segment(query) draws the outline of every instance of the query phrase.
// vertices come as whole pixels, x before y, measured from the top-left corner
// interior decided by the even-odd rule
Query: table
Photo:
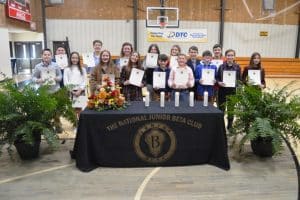
[[[174,107],[174,102],[166,102],[165,107],[160,107],[158,102],[150,102],[150,107],[145,107],[144,102],[132,102],[127,109],[120,111],[112,110],[101,112],[85,109],[80,115],[79,123],[73,151],[73,158],[76,159],[76,166],[82,171],[87,172],[92,170],[99,166],[114,167],[136,167],[190,165],[199,164],[210,164],[226,170],[230,170],[230,166],[227,151],[227,140],[224,122],[223,112],[212,106],[204,107],[201,102],[195,102],[195,106],[191,107],[181,104],[180,107]]]

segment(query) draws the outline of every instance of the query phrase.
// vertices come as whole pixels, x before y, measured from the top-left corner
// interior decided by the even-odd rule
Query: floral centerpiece
[[[117,84],[115,87],[109,77],[105,77],[102,83],[101,88],[97,90],[95,94],[90,96],[88,99],[88,103],[87,107],[90,109],[99,111],[108,110],[121,110],[126,108],[126,105],[125,98],[122,93],[121,95],[120,89],[121,89]]]

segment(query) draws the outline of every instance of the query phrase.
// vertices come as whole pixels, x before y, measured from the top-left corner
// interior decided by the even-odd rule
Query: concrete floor
[[[268,159],[262,159],[255,156],[251,153],[245,153],[242,158],[238,159],[233,156],[230,150],[230,154],[231,170],[227,171],[208,165],[202,165],[178,167],[146,168],[106,168],[100,167],[88,173],[83,173],[76,168],[74,161],[70,159],[68,150],[71,149],[74,141],[70,139],[64,144],[61,144],[58,150],[54,152],[50,152],[45,143],[42,143],[40,158],[32,161],[21,161],[15,153],[12,161],[6,153],[1,156],[0,171],[0,200],[55,199],[70,199],[74,200],[89,199],[117,200],[134,199],[150,200],[154,199],[171,200],[193,199],[198,200],[222,199],[235,200],[254,200],[267,199],[290,200],[297,199],[298,190],[296,169],[291,156],[287,148],[281,155]],[[251,152],[248,146],[245,152]]]
[[[69,158],[69,150],[72,149],[75,135],[72,128],[68,123],[64,123],[66,132],[60,136],[67,139],[65,143],[60,145],[57,151],[52,152],[48,149],[46,144],[42,142],[40,158],[32,161],[21,161],[14,151],[13,161],[4,150],[0,160],[0,200],[55,199],[78,199],[124,200],[150,200],[154,199],[169,200],[216,200],[220,199],[227,200],[258,200],[262,199],[283,200],[296,200],[298,193],[298,179],[295,165],[287,146],[282,154],[269,159],[262,159],[257,157],[252,154],[249,146],[246,147],[245,152],[242,157],[236,157],[232,150],[229,151],[231,167],[230,171],[225,171],[213,166],[207,165],[200,165],[179,167],[145,168],[106,168],[100,167],[88,173],[80,172],[75,166],[75,162]],[[278,79],[267,80],[267,84],[272,87],[275,87],[276,83],[283,84],[290,80]],[[300,153],[300,146],[295,150],[299,159]]]

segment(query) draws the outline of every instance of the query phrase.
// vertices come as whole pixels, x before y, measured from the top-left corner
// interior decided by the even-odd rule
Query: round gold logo
[[[134,141],[134,148],[137,155],[143,160],[150,163],[161,163],[167,161],[174,153],[176,149],[176,144],[177,144],[175,135],[172,129],[169,128],[166,124],[160,123],[149,123],[139,128],[135,136]]]

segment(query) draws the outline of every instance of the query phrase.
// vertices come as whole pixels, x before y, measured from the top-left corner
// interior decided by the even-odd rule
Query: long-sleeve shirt
[[[115,84],[119,84],[120,74],[120,73],[116,66],[115,65],[109,66],[104,70],[102,67],[103,66],[98,65],[98,66],[94,68],[91,74],[90,81],[90,87],[91,95],[92,93],[93,95],[97,88],[97,85],[101,85],[102,81],[102,74],[114,74],[115,76]]]
[[[221,65],[220,66],[218,70],[217,77],[217,81],[219,82],[223,82],[223,71],[236,71],[236,81],[241,81],[241,70],[239,65],[235,63],[234,62],[232,66],[229,66],[227,62],[225,62]]]
[[[52,93],[58,91],[60,88],[60,83],[62,79],[62,74],[60,69],[58,65],[54,62],[50,62],[49,64],[44,62],[42,62],[36,65],[33,73],[32,80],[33,82],[37,83],[37,80],[42,79],[43,79],[43,74],[46,73],[53,71],[55,72],[55,77],[56,79],[54,85],[52,85],[48,91]],[[41,85],[47,84],[47,82],[43,82],[45,83],[41,83]]]
[[[170,74],[168,81],[169,88],[170,87],[174,89],[186,89],[187,89],[194,86],[194,83],[195,81],[192,69],[186,65],[187,66],[181,67],[172,68]],[[184,85],[178,85],[179,84],[175,82],[176,78],[176,75],[180,73],[187,73],[188,75],[188,79],[187,77],[186,84]],[[177,85],[174,87],[176,88],[173,88],[173,84]]]
[[[72,90],[82,89],[80,90],[85,90],[87,83],[87,76],[86,69],[84,68],[82,68],[82,73],[81,75],[80,70],[79,71],[78,67],[73,65],[74,66],[72,66],[65,68],[64,73],[63,79],[65,87],[66,86],[73,86]]]
[[[203,96],[204,92],[206,91],[208,92],[208,96],[210,96],[210,97],[214,95],[213,88],[215,86],[211,85],[204,85],[200,84],[199,80],[203,79],[202,70],[205,69],[213,69],[215,72],[214,76],[216,80],[217,72],[217,67],[211,63],[210,63],[207,65],[205,65],[202,61],[197,67],[195,73],[195,80],[197,88],[197,94]]]

